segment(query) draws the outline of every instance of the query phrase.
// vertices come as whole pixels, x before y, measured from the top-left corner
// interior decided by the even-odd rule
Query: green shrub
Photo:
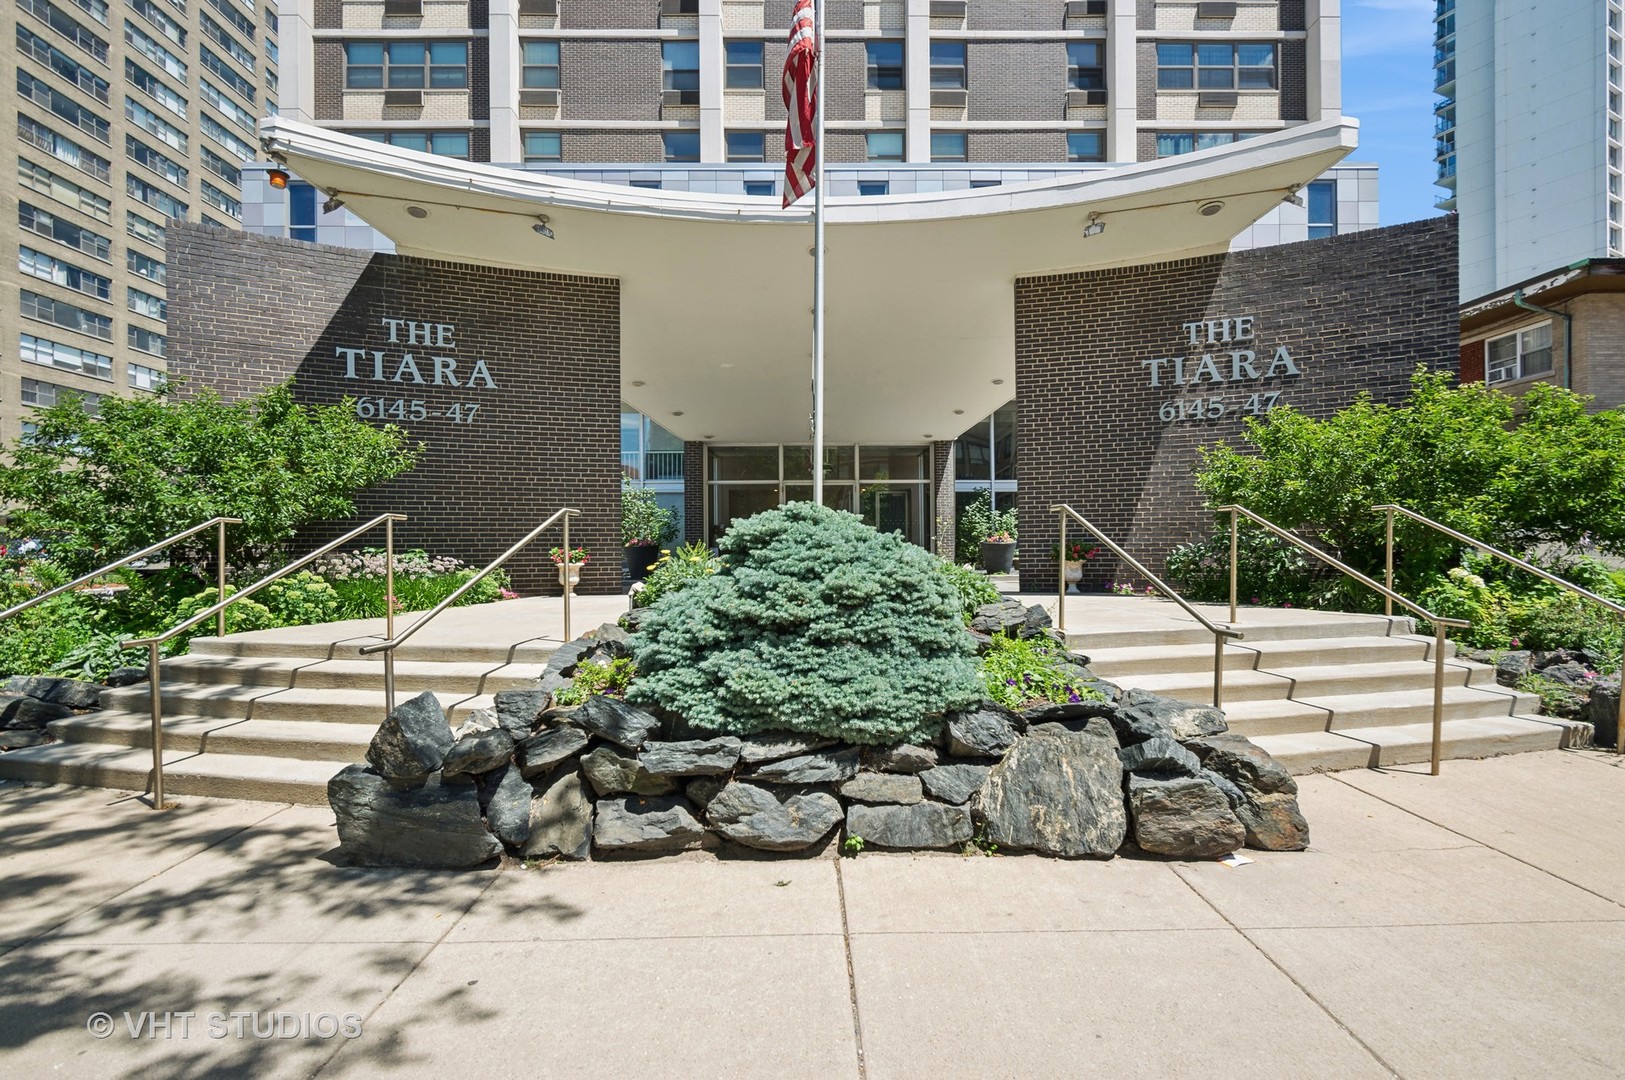
[[[970,706],[983,697],[974,664],[974,647],[961,622],[959,597],[929,553],[894,534],[881,534],[853,515],[808,503],[793,503],[735,523],[719,543],[724,566],[653,604],[630,642],[639,676],[628,691],[628,701],[671,709],[700,729],[740,735],[777,730],[821,735],[869,745],[921,741],[938,733],[943,712]]]
[[[226,609],[226,634],[232,634],[273,628],[279,625],[271,611],[256,598],[264,593],[240,600]],[[214,606],[220,599],[219,589],[211,587],[195,594],[178,605],[171,625],[177,625]],[[171,654],[184,653],[193,637],[214,635],[216,631],[216,620],[211,618],[180,634],[167,645]],[[228,597],[239,591],[229,584],[225,592]]]
[[[1092,701],[1105,700],[1095,688],[1083,684],[1076,669],[1067,662],[1064,649],[1055,641],[1046,637],[1019,639],[1001,635],[993,638],[993,645],[981,658],[981,677],[986,697],[1009,708],[1019,710],[1037,703]]]
[[[98,631],[90,633],[55,660],[48,672],[53,675],[102,682],[117,668],[127,666],[146,666],[148,658],[143,651],[122,649],[121,642],[129,635]]]
[[[382,549],[368,548],[360,552],[330,554],[312,565],[316,573],[332,586],[338,598],[337,617],[346,619],[378,617],[384,615],[386,555]],[[428,611],[443,601],[477,572],[452,556],[430,556],[419,548],[394,554],[394,590],[397,611]],[[457,606],[493,602],[508,596],[509,576],[500,568],[484,578],[458,601]]]
[[[1417,603],[1440,617],[1468,620],[1472,625],[1465,630],[1452,630],[1450,635],[1460,642],[1482,649],[1500,649],[1509,647],[1512,637],[1508,623],[1512,608],[1511,596],[1503,584],[1486,582],[1485,578],[1467,567],[1454,567],[1415,597]],[[1425,632],[1432,632],[1425,622],[1419,627]]]
[[[1302,551],[1256,528],[1243,528],[1237,535],[1238,603],[1277,606],[1288,603],[1305,606],[1309,598],[1327,589],[1327,579]],[[1188,599],[1199,602],[1228,603],[1230,547],[1228,529],[1205,540],[1177,546],[1167,555],[1166,570],[1169,583]]]
[[[959,595],[961,611],[966,623],[973,617],[976,608],[986,604],[997,603],[1001,598],[998,590],[986,575],[970,567],[964,566],[945,560],[939,560],[937,568]]]
[[[1516,689],[1540,696],[1543,714],[1577,718],[1585,711],[1589,698],[1587,692],[1537,672],[1530,672],[1517,679]]]
[[[635,666],[629,658],[618,658],[607,664],[590,660],[578,665],[572,683],[556,692],[553,697],[556,704],[566,706],[580,705],[588,696],[597,695],[624,698],[635,673]]]
[[[270,584],[256,594],[256,598],[270,611],[279,626],[301,626],[333,621],[339,617],[342,601],[337,591],[324,579],[309,571],[301,571]]]
[[[1017,535],[1017,514],[1014,508],[1002,511],[995,510],[991,489],[984,489],[965,505],[958,517],[956,529],[956,559],[962,563],[976,563],[980,557],[980,544],[991,535],[1008,534],[1014,539]]]
[[[703,542],[696,541],[670,552],[663,552],[644,580],[643,587],[634,594],[636,605],[640,607],[650,606],[663,596],[673,593],[696,581],[716,573],[723,565]]]
[[[667,544],[676,537],[675,513],[659,505],[654,490],[632,486],[629,478],[623,477],[622,488],[622,523],[623,545],[639,543]]]
[[[1543,595],[1512,605],[1507,624],[1507,635],[1522,648],[1536,650],[1568,649],[1589,651],[1606,660],[1610,668],[1618,666],[1621,654],[1622,636],[1620,617],[1579,596],[1555,589]]]

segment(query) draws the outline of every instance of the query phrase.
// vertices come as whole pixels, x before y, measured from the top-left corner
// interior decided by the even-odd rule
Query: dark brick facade
[[[967,47],[968,119],[972,121],[1021,121],[1058,122],[1063,119],[1067,79],[1066,43],[1058,41],[973,41]],[[1006,158],[1010,161],[1025,161],[1029,158]]]
[[[1169,548],[1205,534],[1210,523],[1192,481],[1199,447],[1222,440],[1237,441],[1244,409],[1252,395],[1280,392],[1280,401],[1321,417],[1347,405],[1362,390],[1385,402],[1403,398],[1416,365],[1453,371],[1459,365],[1455,218],[1441,218],[1314,241],[1154,265],[1017,280],[1015,303],[1019,499],[1024,591],[1053,592],[1056,569],[1045,556],[1056,538],[1055,502],[1070,504],[1153,569],[1160,570]],[[1161,387],[1150,386],[1149,360],[1188,356],[1187,380],[1204,352],[1212,352],[1227,380],[1234,372],[1230,349],[1254,349],[1263,376],[1278,345],[1288,349],[1301,374],[1230,382],[1172,386],[1171,362],[1163,366]],[[1257,340],[1232,346],[1191,347],[1183,323],[1252,316]],[[1218,397],[1227,406],[1223,418],[1164,422],[1159,410]],[[1113,580],[1119,568],[1107,557],[1090,563],[1091,583]]]
[[[930,549],[941,558],[955,560],[956,522],[955,473],[954,442],[938,440],[932,443],[933,480],[932,491],[933,522]]]
[[[706,532],[705,509],[704,503],[705,483],[704,467],[705,443],[697,441],[684,442],[683,478],[684,482],[684,543],[691,543],[704,539]]]
[[[589,549],[580,592],[616,592],[620,589],[619,446],[619,284],[612,280],[550,275],[354,251],[175,223],[168,232],[170,373],[183,382],[181,394],[210,386],[230,400],[291,377],[302,400],[330,403],[352,396],[419,399],[434,418],[396,420],[426,447],[412,472],[359,496],[356,522],[323,524],[300,534],[307,543],[387,510],[411,517],[397,528],[397,543],[484,564],[563,505],[584,512],[572,525],[572,543]],[[508,564],[518,590],[557,593],[559,583],[546,553],[559,539],[544,537]],[[454,348],[433,348],[388,342],[385,317],[453,325]],[[358,359],[359,379],[348,379],[339,349],[381,350],[387,375],[394,375],[405,353],[415,353],[424,382],[370,382],[371,351]],[[432,353],[455,356],[465,387],[433,386],[437,373]],[[485,360],[496,387],[467,387],[475,360]],[[479,404],[472,419],[459,423],[444,416],[448,406]]]

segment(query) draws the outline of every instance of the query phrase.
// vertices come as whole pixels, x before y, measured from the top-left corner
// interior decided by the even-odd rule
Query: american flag
[[[788,116],[785,139],[786,183],[782,206],[787,207],[813,189],[817,149],[816,144],[815,119],[818,89],[816,62],[818,46],[813,0],[796,0],[788,39],[789,49],[784,68],[782,93]]]

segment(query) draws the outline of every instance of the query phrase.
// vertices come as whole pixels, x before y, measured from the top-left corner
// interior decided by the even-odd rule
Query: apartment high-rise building
[[[7,205],[0,229],[6,259],[17,259],[0,302],[0,437],[8,441],[27,430],[28,407],[53,403],[71,391],[93,409],[103,394],[151,391],[164,377],[166,295],[165,226],[176,218],[237,229],[242,216],[241,167],[256,156],[258,118],[277,111],[278,87],[277,13],[250,0],[20,0],[7,11],[15,46],[6,65],[17,90],[9,108],[17,137],[0,150],[0,189]]]

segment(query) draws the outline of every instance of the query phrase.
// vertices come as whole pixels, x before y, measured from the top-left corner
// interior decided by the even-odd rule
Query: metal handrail
[[[406,515],[385,513],[226,597],[223,572],[219,588],[222,599],[215,605],[194,615],[156,636],[120,642],[123,649],[144,647],[148,648],[149,688],[152,732],[154,785],[154,809],[163,810],[162,724],[160,647],[180,634],[215,615],[219,634],[224,637],[225,609],[383,523],[386,528],[386,579],[385,600],[386,632],[392,633],[394,600],[393,589],[393,528],[395,522],[408,520]]]
[[[386,708],[391,714],[395,708],[394,663],[395,650],[425,625],[437,617],[480,581],[562,519],[562,550],[565,558],[561,565],[563,582],[563,641],[572,641],[570,607],[573,584],[570,580],[570,569],[576,565],[570,561],[569,521],[573,517],[580,516],[580,511],[567,507],[559,510],[483,568],[433,609],[423,615],[397,636],[391,632],[388,640],[362,647],[359,651],[362,655],[384,652]]]
[[[210,528],[218,528],[217,545],[218,580],[223,593],[226,573],[225,546],[225,529],[227,524],[240,524],[242,519],[230,517],[214,517],[180,533],[175,534],[152,545],[0,612],[0,622],[47,600],[160,551],[178,542]],[[220,632],[224,633],[223,613],[220,618]]]
[[[1235,505],[1216,507],[1218,513],[1230,513],[1230,609],[1232,622],[1237,618],[1238,543],[1238,520],[1242,516],[1349,577],[1382,594],[1389,603],[1387,614],[1392,615],[1391,603],[1397,603],[1431,623],[1435,630],[1434,659],[1435,673],[1432,724],[1431,775],[1439,775],[1442,744],[1444,653],[1447,628],[1467,629],[1472,625],[1469,621],[1441,617],[1370,578],[1332,556],[1248,509]]]
[[[1618,615],[1625,616],[1625,606],[1566,580],[1526,561],[1397,504],[1384,504],[1372,507],[1374,512],[1384,512],[1386,516],[1386,549],[1385,568],[1387,584],[1392,587],[1394,568],[1394,520],[1397,513],[1463,543],[1593,602]],[[1625,693],[1621,693],[1616,718],[1616,753],[1625,754]],[[1621,682],[1625,686],[1625,657],[1622,657]]]
[[[1065,563],[1067,519],[1069,515],[1117,556],[1150,581],[1161,593],[1174,601],[1215,636],[1215,657],[1213,695],[1213,708],[1222,708],[1224,652],[1226,640],[1245,638],[1244,632],[1215,624],[1148,569],[1072,508],[1064,504],[1056,504],[1049,508],[1059,516],[1059,551],[1061,564]],[[1057,613],[1057,626],[1064,634],[1066,584],[1063,564],[1058,569],[1059,579]]]

